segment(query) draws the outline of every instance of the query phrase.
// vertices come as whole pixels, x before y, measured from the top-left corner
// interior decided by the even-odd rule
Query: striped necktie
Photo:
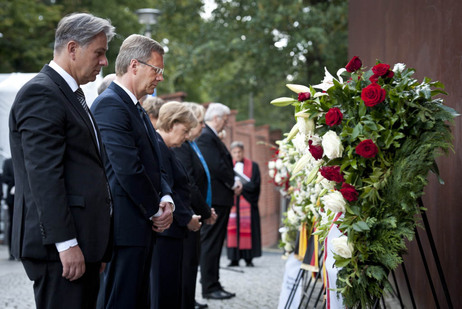
[[[88,106],[86,102],[85,96],[82,89],[79,87],[75,92],[76,95],[78,100],[84,109],[87,113],[88,114],[89,114],[89,110]]]
[[[82,89],[80,87],[73,93],[75,93],[79,102],[82,106],[86,112],[88,116],[93,127],[94,132],[98,148],[98,150],[100,150],[100,146],[98,136],[97,130],[90,113],[90,111],[86,102],[85,96]]]

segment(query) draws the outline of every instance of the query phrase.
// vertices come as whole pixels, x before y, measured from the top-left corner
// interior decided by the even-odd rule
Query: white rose
[[[282,180],[281,175],[278,173],[277,172],[274,178],[274,180],[276,183],[280,183]]]
[[[396,73],[402,72],[404,71],[406,67],[405,64],[401,63],[396,63],[393,69],[393,72]]]
[[[337,238],[331,239],[330,241],[332,246],[332,250],[339,255],[344,258],[351,258],[354,249],[352,244],[348,242],[348,237],[343,235]]]
[[[269,175],[271,178],[275,178],[274,177],[276,173],[277,172],[273,169],[270,169],[272,170],[269,170]]]
[[[269,161],[268,164],[268,168],[270,169],[274,169],[276,165],[275,166],[275,161]]]
[[[345,200],[342,195],[339,191],[334,190],[323,196],[321,199],[325,207],[335,213],[341,212],[345,212],[345,204],[346,204]]]
[[[329,132],[325,133],[322,139],[322,146],[324,151],[324,155],[326,155],[329,159],[333,159],[341,157],[343,152],[343,147],[341,143],[340,139],[334,131],[327,131]]]
[[[280,170],[283,166],[283,161],[281,159],[277,159],[275,163],[275,165],[276,169]]]

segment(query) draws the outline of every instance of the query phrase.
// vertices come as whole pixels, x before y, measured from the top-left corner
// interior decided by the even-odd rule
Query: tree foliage
[[[159,85],[158,94],[184,91],[188,94],[187,100],[200,102],[217,101],[239,110],[239,118],[247,118],[249,102],[254,101],[254,116],[258,124],[271,122],[274,127],[286,128],[291,125],[292,115],[268,108],[268,102],[284,92],[286,82],[305,84],[318,83],[322,78],[320,67],[336,68],[347,60],[347,2],[338,0],[318,1],[268,0],[264,2],[224,0],[216,0],[216,8],[208,18],[202,18],[203,4],[201,0],[145,0],[141,6],[138,2],[127,0],[14,0],[0,3],[0,72],[36,72],[52,58],[52,49],[56,24],[62,16],[76,11],[89,12],[112,21],[118,34],[110,44],[108,54],[109,66],[104,69],[104,74],[113,73],[116,56],[121,42],[131,33],[142,33],[144,28],[139,24],[135,11],[143,7],[153,7],[163,11],[153,29],[152,36],[169,50],[165,56],[165,81]]]

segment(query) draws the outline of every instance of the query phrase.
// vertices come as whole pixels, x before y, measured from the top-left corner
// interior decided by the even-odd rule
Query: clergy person
[[[239,266],[239,260],[244,259],[248,267],[254,266],[252,259],[261,256],[261,243],[260,220],[258,207],[258,203],[260,192],[260,173],[258,164],[244,157],[244,146],[242,142],[236,141],[231,144],[231,153],[233,160],[235,174],[241,181],[243,185],[242,194],[235,197],[235,202],[230,214],[227,230],[227,254],[230,261],[229,266]]]

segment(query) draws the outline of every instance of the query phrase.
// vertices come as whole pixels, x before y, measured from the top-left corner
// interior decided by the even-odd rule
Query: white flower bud
[[[325,207],[335,213],[341,212],[345,212],[345,204],[346,204],[345,200],[342,195],[339,191],[332,191],[322,197],[321,198],[322,201]]]

